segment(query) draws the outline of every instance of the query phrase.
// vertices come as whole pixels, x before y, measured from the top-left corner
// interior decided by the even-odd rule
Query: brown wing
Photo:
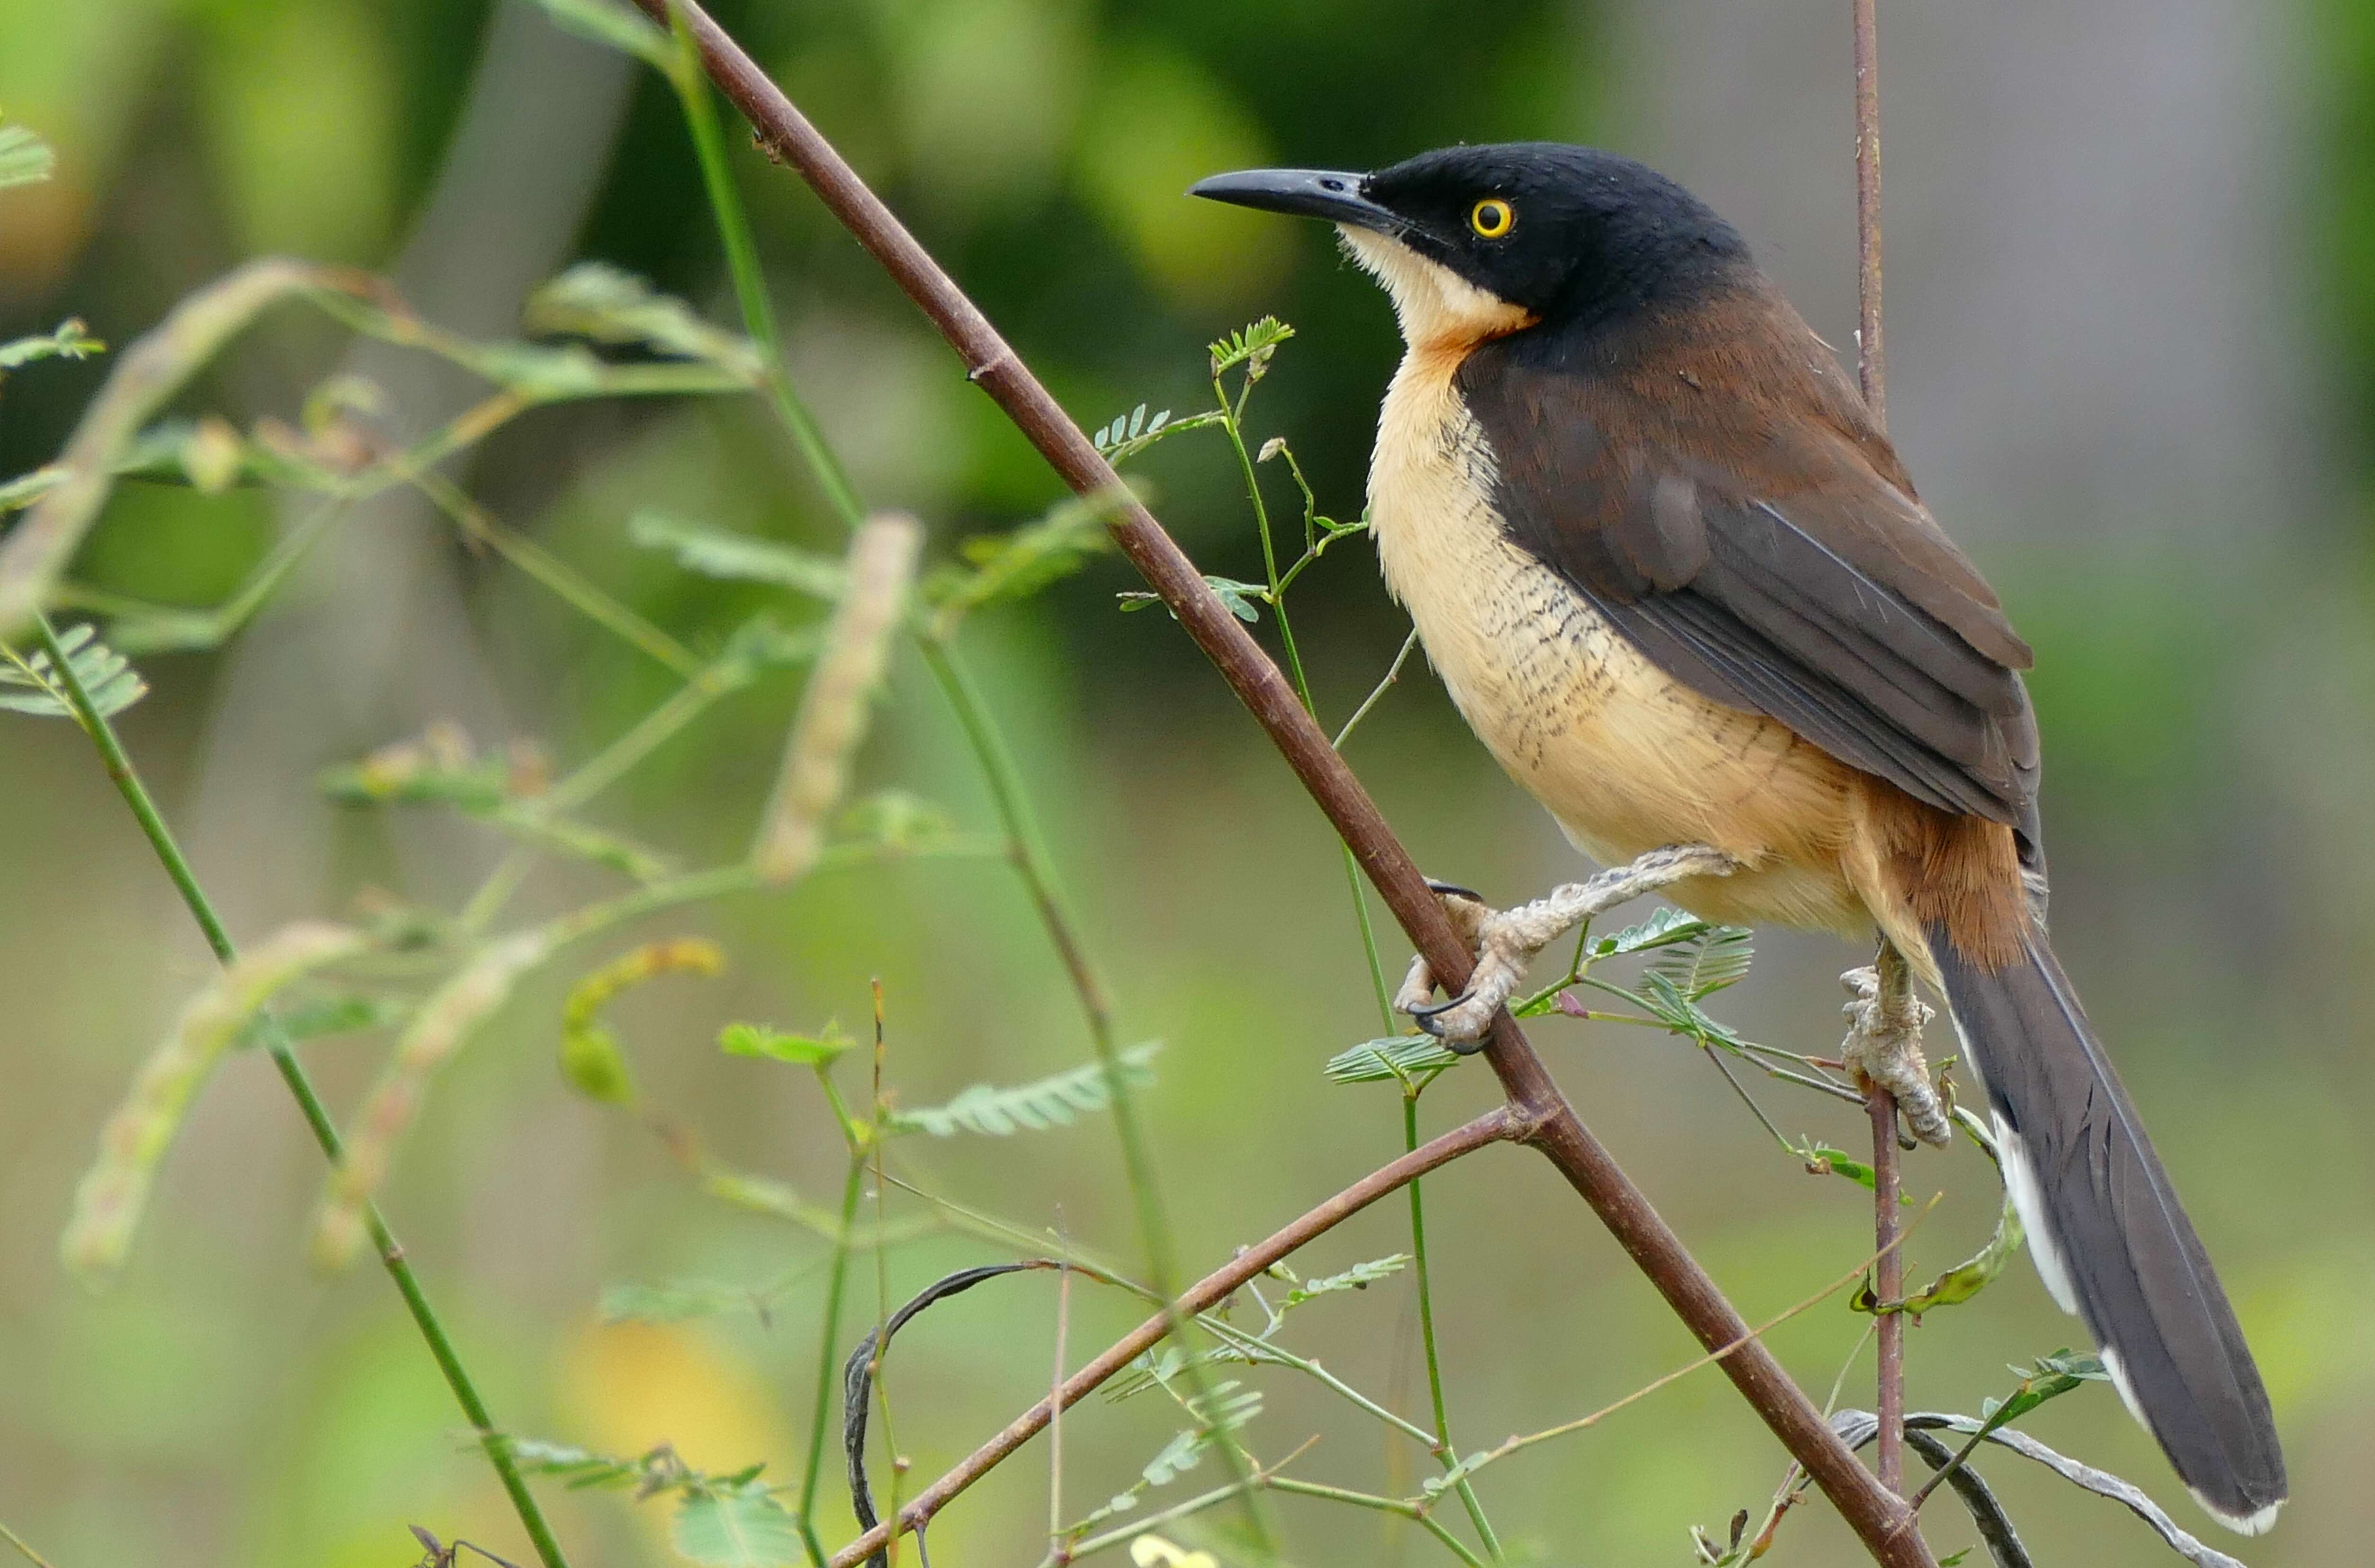
[[[1714,700],[1769,715],[1832,755],[1941,808],[2013,824],[2033,841],[2038,737],[2019,670],[2031,660],[1990,589],[1922,507],[1826,349],[1784,302],[1761,291],[1695,313],[1691,329],[1648,322],[1621,335],[1523,333],[1480,347],[1458,371],[1457,383],[1497,462],[1495,499],[1512,539],[1563,575],[1661,668]]]

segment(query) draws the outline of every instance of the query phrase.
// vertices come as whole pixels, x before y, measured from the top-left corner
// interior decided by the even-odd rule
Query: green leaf
[[[1306,1281],[1291,1290],[1282,1303],[1281,1312],[1290,1311],[1319,1296],[1343,1291],[1365,1290],[1370,1285],[1401,1271],[1412,1260],[1409,1255],[1397,1254],[1386,1257],[1363,1262],[1341,1273]]]
[[[1737,983],[1747,974],[1753,957],[1753,931],[1743,927],[1726,925],[1705,925],[1698,931],[1677,940],[1650,963],[1650,973],[1664,978],[1681,996],[1694,1002]]]
[[[1870,1191],[1876,1191],[1876,1173],[1871,1166],[1856,1159],[1846,1151],[1827,1146],[1807,1144],[1795,1150],[1804,1159],[1809,1174],[1834,1174],[1852,1182]],[[1915,1203],[1910,1196],[1900,1194],[1900,1206],[1910,1207]]]
[[[1384,1037],[1356,1044],[1330,1058],[1322,1070],[1329,1081],[1341,1084],[1393,1080],[1432,1075],[1457,1066],[1462,1058],[1431,1036],[1421,1033]]]
[[[20,125],[0,124],[0,189],[49,180],[53,171],[55,156],[49,145],[30,130]]]
[[[1693,998],[1683,992],[1671,974],[1654,969],[1643,975],[1639,996],[1649,1013],[1675,1032],[1710,1042],[1718,1042],[1736,1046],[1743,1043],[1737,1032],[1700,1008]]]
[[[1642,922],[1591,943],[1588,955],[1594,959],[1613,957],[1696,939],[1713,928],[1711,924],[1674,907],[1660,907]]]
[[[89,336],[83,321],[71,317],[48,335],[36,335],[0,343],[0,370],[7,370],[49,358],[86,359],[105,352],[106,344]]]
[[[885,1130],[896,1134],[922,1131],[936,1137],[950,1137],[961,1131],[997,1137],[1072,1124],[1081,1114],[1103,1111],[1110,1103],[1110,1089],[1101,1064],[1091,1064],[1017,1087],[973,1086],[944,1105],[891,1112]],[[1132,1085],[1152,1082],[1150,1062],[1160,1048],[1160,1042],[1147,1042],[1120,1052],[1123,1076]]]
[[[1011,532],[979,536],[966,541],[961,549],[972,570],[952,566],[935,571],[924,593],[947,622],[987,603],[1022,597],[1081,569],[1088,560],[1113,548],[1105,525],[1128,497],[1119,490],[1102,497],[1069,499],[1054,506],[1042,518]]]
[[[564,30],[638,56],[664,71],[672,71],[675,57],[667,33],[622,0],[538,0],[553,21]]]
[[[59,632],[57,640],[95,709],[102,716],[112,716],[139,701],[148,690],[144,680],[124,657],[94,639],[93,628],[84,623]],[[20,657],[10,653],[0,665],[0,709],[43,716],[72,716],[72,710],[46,652],[36,651]]]
[[[2012,1395],[2001,1401],[1990,1397],[1982,1402],[1979,1435],[1983,1436],[2026,1416],[2042,1405],[2089,1382],[2109,1381],[2109,1373],[2098,1357],[2075,1353],[2066,1347],[2040,1358],[2029,1369],[2010,1368],[2021,1379]]]
[[[1225,416],[1216,409],[1204,411],[1175,420],[1167,408],[1148,417],[1146,405],[1140,404],[1128,415],[1119,416],[1095,431],[1092,441],[1109,463],[1117,466],[1173,435],[1224,422]]]
[[[1938,1568],[1956,1568],[1968,1558],[1975,1547],[1967,1546],[1938,1560]]]
[[[578,344],[551,347],[514,343],[495,343],[473,347],[466,360],[472,371],[527,398],[540,402],[561,401],[593,396],[608,391],[607,367],[591,352]]]
[[[2024,1229],[2010,1193],[2006,1189],[1994,1234],[1976,1255],[1939,1275],[1929,1286],[1906,1300],[1902,1310],[1917,1315],[1934,1307],[1958,1304],[1969,1301],[2000,1275],[2025,1243]]]
[[[672,1527],[672,1541],[679,1553],[707,1568],[773,1568],[803,1561],[804,1552],[796,1517],[754,1483],[728,1490],[718,1488],[689,1492],[679,1506]]]
[[[940,805],[906,791],[892,788],[864,796],[843,812],[836,825],[842,841],[876,844],[911,854],[946,844],[955,837],[955,824],[950,812]]]
[[[70,471],[61,466],[52,465],[32,470],[0,483],[0,517],[30,505],[49,491],[64,482]]]
[[[600,262],[582,262],[540,287],[528,300],[523,324],[530,333],[573,336],[606,344],[640,346],[663,354],[715,364],[735,373],[756,379],[763,371],[758,353],[749,340],[710,324],[681,301],[656,291],[643,278]]]
[[[836,1023],[830,1022],[815,1036],[784,1034],[768,1026],[738,1022],[727,1025],[718,1037],[719,1047],[727,1055],[770,1059],[797,1066],[821,1067],[835,1059],[857,1043],[840,1032]]]
[[[1294,336],[1294,329],[1271,316],[1267,316],[1210,345],[1211,374],[1216,377],[1239,364],[1247,367],[1248,379],[1258,380],[1265,372],[1279,346]]]
[[[764,1301],[762,1292],[750,1288],[702,1281],[688,1281],[656,1287],[623,1283],[608,1286],[600,1295],[598,1312],[604,1323],[637,1321],[650,1323],[670,1323],[751,1308]]]
[[[278,1011],[274,1020],[284,1037],[299,1042],[363,1032],[401,1020],[409,1011],[404,1004],[389,998],[349,993],[311,998]],[[261,1019],[250,1024],[238,1043],[242,1046],[253,1044],[262,1036]]]
[[[517,1468],[526,1474],[547,1476],[561,1480],[572,1490],[620,1486],[645,1478],[660,1451],[632,1460],[592,1452],[584,1448],[533,1439],[505,1438],[505,1445]]]
[[[714,528],[667,514],[640,511],[629,521],[629,538],[636,546],[672,553],[680,568],[711,577],[772,583],[825,601],[837,601],[846,588],[846,573],[840,561],[797,547]]]

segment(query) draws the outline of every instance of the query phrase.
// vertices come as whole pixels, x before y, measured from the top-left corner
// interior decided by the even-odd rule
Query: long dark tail
[[[1986,1085],[2012,1187],[2041,1276],[2060,1304],[2084,1320],[2132,1413],[2152,1432],[2197,1501],[2224,1524],[2248,1535],[2266,1529],[2288,1493],[2285,1467],[2263,1381],[2218,1280],[2121,1082],[2040,929],[2028,929],[2019,960],[1991,971],[1961,955],[1942,925],[1927,933],[1967,1058]]]

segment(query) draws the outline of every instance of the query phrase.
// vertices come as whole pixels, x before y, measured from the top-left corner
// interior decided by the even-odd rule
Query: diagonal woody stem
[[[768,155],[796,171],[942,333],[981,386],[1075,492],[1111,501],[1115,540],[1268,733],[1441,982],[1463,987],[1473,963],[1412,860],[1277,667],[1211,590],[1195,567],[973,302],[771,79],[693,0],[674,0],[712,79],[749,119]],[[1748,1325],[1566,1102],[1507,1011],[1496,1016],[1484,1053],[1530,1143],[1567,1178],[1701,1343],[1711,1350],[1742,1338]],[[1893,1568],[1935,1568],[1911,1513],[1860,1464],[1767,1350],[1754,1341],[1721,1363],[1737,1388],[1853,1527],[1874,1561]],[[656,19],[668,22],[671,0],[636,0]]]

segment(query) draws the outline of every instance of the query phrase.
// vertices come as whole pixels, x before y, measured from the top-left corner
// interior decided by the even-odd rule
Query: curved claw
[[[1447,1032],[1439,1020],[1440,1016],[1454,1009],[1471,1005],[1473,993],[1463,993],[1444,1002],[1406,1010],[1422,1032],[1441,1043],[1457,1055],[1474,1055],[1484,1047],[1485,1040],[1482,1034],[1472,1037],[1456,1037]]]
[[[1425,879],[1425,886],[1439,897],[1451,896],[1462,898],[1481,904],[1484,902],[1481,894],[1466,887],[1429,878]]]

